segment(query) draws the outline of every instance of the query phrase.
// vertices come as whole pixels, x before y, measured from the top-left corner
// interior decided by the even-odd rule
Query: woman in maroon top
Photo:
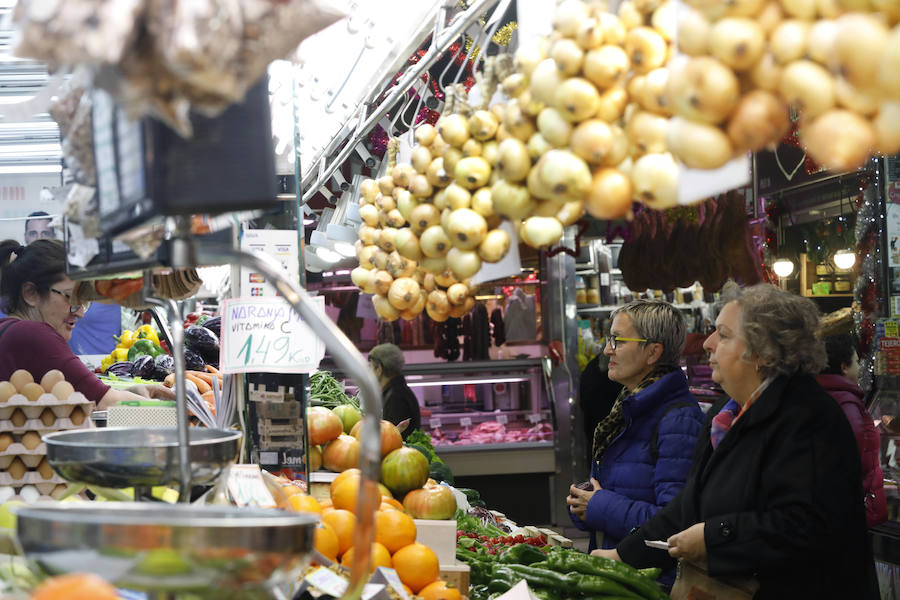
[[[75,324],[84,314],[87,306],[70,304],[75,284],[65,273],[66,261],[64,244],[60,241],[40,239],[25,247],[12,240],[0,242],[0,293],[7,318],[0,319],[0,380],[8,380],[17,369],[28,370],[38,382],[48,370],[59,369],[73,386],[102,410],[123,400],[137,400],[145,397],[170,399],[174,397],[173,391],[162,385],[137,385],[125,390],[113,389],[103,383],[81,362],[68,345]]]
[[[857,383],[859,371],[858,358],[853,337],[847,334],[839,334],[824,338],[828,359],[828,366],[815,378],[821,387],[837,401],[846,415],[856,437],[860,453],[867,522],[868,528],[887,521],[887,506],[883,480],[883,474],[880,464],[880,436],[868,411],[863,400],[864,395]]]

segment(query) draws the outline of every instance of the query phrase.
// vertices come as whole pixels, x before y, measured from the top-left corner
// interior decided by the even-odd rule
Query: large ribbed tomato
[[[403,500],[403,507],[409,515],[416,519],[429,519],[436,520],[453,518],[457,509],[456,499],[449,487],[442,485],[429,485],[423,488],[415,489],[408,492]]]
[[[336,472],[342,472],[349,469],[358,467],[360,446],[358,440],[346,434],[341,434],[327,445],[323,453],[323,463],[326,469]]]
[[[326,407],[311,407],[307,409],[307,425],[310,445],[319,445],[330,441],[336,438],[343,433],[343,425],[341,420],[334,412]]]
[[[381,447],[381,457],[383,458],[396,449],[402,447],[402,437],[399,431],[395,425],[389,421],[385,420],[381,420],[380,425]],[[349,434],[361,441],[362,429],[362,421],[355,423]]]
[[[401,447],[391,452],[383,459],[381,467],[382,477],[382,483],[388,487],[395,496],[399,497],[414,489],[422,487],[428,479],[429,471],[429,462],[418,450],[406,447]]]

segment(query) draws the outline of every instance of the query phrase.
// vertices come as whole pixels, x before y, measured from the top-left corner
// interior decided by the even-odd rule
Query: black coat
[[[724,437],[715,452],[709,442],[709,425],[701,432],[689,479],[681,493],[616,547],[623,561],[636,566],[671,566],[667,552],[645,547],[643,540],[664,540],[696,523],[704,522],[710,576],[757,574],[761,586],[756,599],[835,598],[860,600],[878,597],[871,546],[867,536],[858,449],[851,428],[837,403],[809,376],[778,377]],[[710,417],[718,412],[721,405],[711,408]]]
[[[404,441],[414,429],[421,429],[421,417],[419,405],[417,398],[406,382],[402,375],[398,375],[389,381],[383,390],[383,419],[391,422],[396,425],[407,418],[411,419],[409,425],[402,434]]]

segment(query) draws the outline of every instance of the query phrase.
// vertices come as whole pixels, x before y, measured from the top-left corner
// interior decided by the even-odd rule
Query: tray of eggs
[[[63,373],[58,370],[50,370],[42,378],[40,383],[36,382],[30,373],[24,370],[17,370],[11,376],[9,381],[0,381],[0,432],[54,431],[89,427],[93,424],[89,418],[93,405],[83,394],[75,391],[71,383],[65,380]]]

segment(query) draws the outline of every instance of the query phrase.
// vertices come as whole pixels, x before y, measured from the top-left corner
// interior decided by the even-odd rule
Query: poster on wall
[[[61,182],[59,173],[19,173],[0,175],[0,240],[11,239],[25,243],[25,227],[28,214],[39,211],[58,217],[62,209],[62,201],[55,197],[52,190],[60,186]],[[62,239],[61,232],[55,231],[55,238]]]
[[[892,319],[881,319],[876,322],[875,333],[875,350],[874,369],[876,375],[900,375],[900,322]]]
[[[246,251],[261,253],[273,258],[281,264],[285,274],[292,282],[299,283],[299,260],[298,237],[297,231],[268,229],[252,230],[243,230],[241,242],[241,248]],[[263,297],[273,297],[277,295],[275,288],[268,282],[263,274],[247,267],[242,267],[240,293],[242,298]]]
[[[886,229],[889,280],[888,284],[890,297],[891,317],[900,317],[900,175],[899,171],[900,163],[895,156],[887,160],[886,205]]]

